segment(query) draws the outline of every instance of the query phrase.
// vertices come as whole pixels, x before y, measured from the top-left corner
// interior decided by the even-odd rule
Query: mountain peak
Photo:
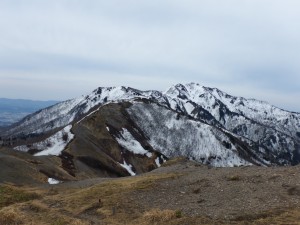
[[[233,148],[232,140],[238,139],[240,143],[244,143],[248,150],[252,149],[258,164],[263,165],[274,162],[278,164],[286,164],[300,160],[298,153],[300,144],[300,114],[290,113],[260,101],[247,99],[230,95],[216,88],[205,87],[195,83],[175,84],[165,92],[153,91],[143,91],[126,86],[112,87],[100,87],[94,90],[91,94],[78,98],[63,102],[35,113],[0,133],[1,137],[23,137],[27,135],[37,136],[55,132],[61,129],[78,124],[100,111],[106,106],[113,108],[120,106],[125,114],[130,117],[129,111],[133,112],[131,120],[140,126],[133,130],[132,135],[139,139],[139,128],[143,128],[147,137],[155,136],[157,143],[153,148],[159,149],[163,147],[172,151],[183,151],[179,155],[187,154],[188,149],[196,147],[188,145],[182,146],[181,142],[175,141],[181,138],[174,136],[178,135],[200,145],[205,144],[207,150],[202,149],[198,151],[210,151],[210,155],[194,152],[192,157],[196,157],[198,161],[204,157],[206,162],[218,159],[218,148],[226,156],[226,149],[241,151]],[[107,128],[115,131],[118,139],[124,127],[119,127],[117,132],[115,127]],[[164,137],[163,133],[167,133],[173,138],[167,141],[160,139]],[[139,143],[128,140],[127,144],[132,143],[140,148]],[[210,144],[211,140],[218,142],[217,147]],[[239,161],[240,156],[235,155],[234,159]],[[219,162],[215,161],[216,165],[226,165]],[[267,157],[269,162],[265,162],[263,157]],[[141,99],[147,99],[147,101],[136,101]],[[106,116],[114,113],[111,110]],[[152,123],[157,125],[156,131]],[[127,138],[133,139],[128,133]],[[176,135],[170,131],[176,131]],[[249,162],[253,163],[252,157]],[[127,102],[131,104],[122,104]],[[195,133],[190,135],[189,132]],[[144,144],[147,146],[152,144]]]

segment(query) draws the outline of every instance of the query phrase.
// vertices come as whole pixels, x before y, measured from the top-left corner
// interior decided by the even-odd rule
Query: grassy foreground
[[[76,225],[91,224],[151,224],[162,221],[165,222],[182,218],[180,211],[154,209],[143,211],[144,209],[137,205],[130,202],[128,198],[133,191],[146,191],[162,179],[175,179],[180,175],[176,174],[156,174],[156,175],[133,177],[124,178],[105,181],[87,188],[73,187],[54,187],[50,189],[23,187],[15,187],[11,185],[5,185],[0,187],[0,224],[44,224],[59,225],[72,224]]]
[[[300,210],[294,206],[285,210],[274,209],[258,214],[252,215],[250,211],[241,215],[232,220],[224,220],[198,216],[190,216],[186,215],[181,211],[184,205],[178,206],[178,209],[173,209],[163,208],[159,205],[154,208],[144,204],[140,204],[137,194],[141,192],[148,193],[157,185],[161,182],[179,179],[185,175],[173,172],[168,173],[150,173],[142,176],[114,179],[109,179],[101,181],[97,184],[85,186],[64,184],[50,187],[33,187],[6,185],[0,185],[0,225],[30,224],[34,225],[38,224],[63,225],[71,224],[76,225],[101,224],[108,225],[166,225],[219,224],[288,224],[293,225],[300,224]],[[232,179],[228,182],[235,182],[237,179]]]

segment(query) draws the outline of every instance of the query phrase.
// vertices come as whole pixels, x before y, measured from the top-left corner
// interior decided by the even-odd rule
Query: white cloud
[[[0,95],[7,98],[13,95],[13,86],[10,91],[11,95],[2,81],[2,77],[16,75],[20,77],[25,76],[32,80],[32,87],[29,82],[24,85],[20,83],[17,95],[23,91],[35,97],[42,86],[45,91],[45,98],[56,98],[64,93],[68,96],[86,93],[88,88],[123,84],[145,89],[164,89],[172,83],[193,81],[214,86],[225,85],[234,87],[248,83],[249,91],[258,85],[257,79],[261,80],[258,87],[267,92],[262,99],[270,93],[286,93],[287,89],[295,90],[300,88],[299,80],[300,32],[299,25],[300,16],[298,12],[300,2],[295,0],[260,0],[223,0],[189,0],[185,1],[173,0],[160,1],[116,0],[107,1],[97,0],[55,0],[51,1],[26,0],[2,0],[0,4],[0,28],[1,32],[0,43]],[[46,92],[52,88],[60,87],[56,94]],[[242,89],[240,95],[245,95],[248,90]],[[63,90],[63,83],[69,83],[68,87]],[[276,98],[272,104],[280,104]],[[293,90],[291,99],[297,93]],[[293,107],[300,109],[295,103]],[[15,78],[14,85],[19,81]],[[284,79],[284,85],[280,85]]]

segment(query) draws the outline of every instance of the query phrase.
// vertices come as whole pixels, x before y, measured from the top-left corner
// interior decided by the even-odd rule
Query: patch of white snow
[[[161,167],[160,160],[159,162],[159,158],[158,156],[155,160],[157,166],[160,167]]]
[[[13,149],[16,150],[26,152],[30,150],[30,149],[34,149],[42,151],[36,154],[35,155],[35,156],[46,155],[59,155],[60,153],[65,147],[74,137],[74,136],[70,131],[72,127],[71,124],[60,131],[48,138],[40,142],[34,143],[29,147],[26,145],[17,146]]]
[[[35,156],[54,155],[58,157],[67,145],[74,137],[74,136],[71,132],[72,125],[68,125],[63,129],[45,140],[41,142],[35,143],[33,145],[34,148],[42,151],[35,154]]]
[[[131,176],[135,176],[136,174],[137,173],[133,172],[132,167],[132,165],[126,163],[125,159],[123,162],[123,164],[119,163],[122,167],[126,169]]]
[[[150,158],[152,157],[152,153],[151,153],[143,148],[141,144],[137,141],[127,129],[123,128],[123,129],[121,132],[122,137],[120,138],[116,138],[117,142],[123,147],[129,151],[135,154],[145,155]]]
[[[61,182],[53,178],[48,178],[48,183],[52,185],[55,185],[61,183]]]

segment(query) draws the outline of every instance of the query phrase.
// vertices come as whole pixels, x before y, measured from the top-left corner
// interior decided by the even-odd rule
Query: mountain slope
[[[9,136],[19,136],[31,134],[39,134],[53,130],[57,128],[63,127],[75,121],[77,121],[91,111],[95,109],[95,107],[112,102],[129,101],[134,99],[140,96],[147,98],[151,97],[152,92],[142,92],[131,88],[121,87],[117,87],[113,88],[99,88],[93,91],[90,95],[84,96],[63,102],[59,103],[55,106],[44,109],[26,117],[21,121],[8,129],[0,135]]]
[[[57,156],[60,160],[61,167],[70,175],[75,179],[84,179],[94,177],[116,177],[140,174],[154,169],[160,166],[167,158],[159,152],[154,150],[140,131],[138,127],[136,127],[126,111],[129,103],[112,103],[104,106],[81,121],[68,126],[52,135],[37,142],[28,140],[26,144],[15,147],[16,150],[30,153],[37,157],[47,158],[49,156]],[[51,174],[48,176],[60,180],[65,180],[65,178]]]
[[[247,99],[240,97],[235,97],[230,95],[215,88],[210,88],[199,86],[199,84],[192,83],[185,85],[180,84],[172,87],[167,91],[165,93],[171,100],[176,107],[181,107],[181,110],[185,110],[189,115],[197,115],[197,110],[193,111],[196,106],[200,106],[212,114],[214,118],[218,120],[222,125],[229,129],[232,125],[230,119],[236,117],[240,117],[240,119],[246,119],[275,129],[293,137],[299,137],[300,123],[300,114],[290,112],[280,109],[265,102],[252,99]],[[238,120],[233,123],[237,124]]]
[[[203,120],[209,123],[226,129],[234,133],[249,139],[268,149],[278,157],[282,158],[282,162],[292,159],[293,163],[299,163],[299,146],[300,140],[299,136],[300,124],[300,113],[294,113],[279,109],[264,102],[252,99],[247,99],[239,97],[233,97],[215,88],[202,87],[197,84],[192,83],[185,85],[180,84],[172,87],[164,94],[169,97],[171,107],[184,113],[190,115],[194,118]]]
[[[164,154],[169,157],[185,156],[196,161],[217,166],[234,166],[247,165],[251,163],[263,164],[267,162],[259,162],[259,157],[254,156],[255,151],[245,140],[242,145],[235,136],[223,130],[201,122],[193,120],[184,115],[182,115],[153,103],[144,104],[133,104],[128,110],[133,118],[140,128],[148,137],[152,146]],[[247,161],[242,158],[243,153]],[[249,153],[253,153],[252,157]]]
[[[217,166],[235,166],[252,164],[261,165],[283,165],[298,164],[300,160],[299,154],[300,148],[300,114],[285,111],[260,101],[231,96],[217,89],[204,87],[193,83],[184,85],[180,84],[173,86],[167,91],[163,93],[156,91],[141,91],[127,87],[105,88],[98,88],[89,95],[64,102],[42,110],[27,117],[10,128],[0,133],[5,140],[3,144],[9,144],[19,150],[28,151],[37,156],[49,152],[62,158],[62,165],[69,173],[75,176],[116,176],[140,173],[150,170],[160,165],[167,157],[184,156],[200,162]],[[87,168],[89,172],[79,175],[81,168]],[[51,139],[61,144],[56,146]],[[52,153],[54,145],[57,153]]]

